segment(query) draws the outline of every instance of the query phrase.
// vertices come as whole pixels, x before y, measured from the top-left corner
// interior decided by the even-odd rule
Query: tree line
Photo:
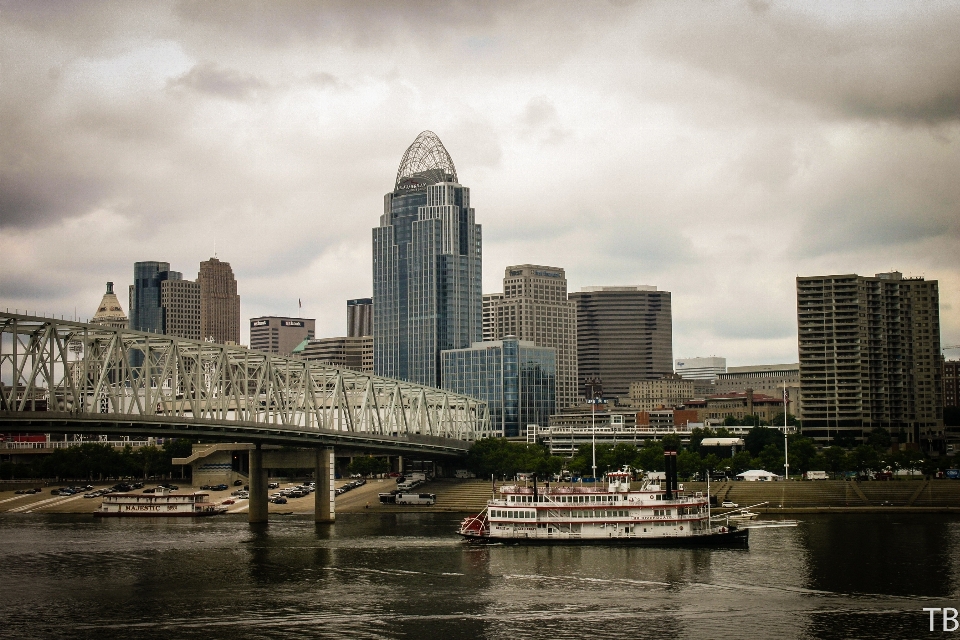
[[[3,463],[0,475],[3,479],[26,479],[41,478],[62,480],[80,480],[93,481],[124,477],[147,478],[154,476],[170,476],[176,471],[171,459],[178,457],[188,457],[192,451],[191,441],[187,439],[168,440],[160,447],[151,445],[134,448],[130,444],[119,450],[109,444],[88,442],[56,450],[49,454],[36,456],[37,460],[27,464]]]
[[[671,433],[660,440],[648,440],[638,446],[630,443],[600,444],[596,446],[596,471],[598,476],[625,466],[644,471],[664,471],[664,448],[669,447],[677,451],[677,471],[681,479],[705,478],[706,473],[723,474],[731,477],[750,469],[761,469],[780,474],[784,472],[784,439],[782,431],[762,425],[753,427],[744,437],[744,448],[731,457],[721,457],[714,453],[700,454],[700,444],[705,437],[736,437],[725,428],[697,428],[693,430],[689,442],[684,446],[677,435]],[[877,428],[868,434],[866,443],[853,446],[837,444],[822,448],[800,433],[788,435],[787,442],[791,475],[813,470],[828,471],[835,475],[853,472],[862,475],[870,471],[910,469],[917,469],[927,475],[935,473],[948,462],[941,458],[930,458],[915,450],[891,450],[891,436],[885,429]],[[531,472],[548,479],[565,471],[573,476],[588,477],[593,474],[593,450],[590,444],[580,446],[571,457],[552,456],[544,444],[520,443],[497,438],[491,438],[475,442],[469,453],[467,466],[480,477],[511,477],[521,472]]]

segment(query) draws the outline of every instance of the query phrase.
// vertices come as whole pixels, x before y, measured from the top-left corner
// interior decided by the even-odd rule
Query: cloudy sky
[[[731,365],[796,361],[795,276],[895,270],[940,281],[943,343],[960,345],[960,4],[954,2],[598,2],[47,3],[0,2],[0,307],[84,317],[92,316],[107,280],[115,281],[124,307],[135,260],[162,260],[191,278],[213,252],[232,264],[239,281],[243,316],[298,313],[318,319],[318,336],[345,334],[345,299],[371,294],[371,235],[405,149],[422,129],[436,131],[451,154],[484,229],[484,291],[499,291],[505,265],[529,262],[564,267],[572,290],[588,285],[649,284],[673,292],[675,357],[725,355]]]

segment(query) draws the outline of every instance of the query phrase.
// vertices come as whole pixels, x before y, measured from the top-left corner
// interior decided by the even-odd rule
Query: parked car
[[[738,503],[736,503],[729,501],[725,501],[721,503],[721,507],[726,508],[738,508]]]
[[[268,483],[268,489],[274,489],[279,488],[279,483],[275,482],[270,482],[272,483]]]
[[[147,494],[152,494],[156,492],[155,488],[147,488],[142,490],[142,493]]]
[[[231,499],[227,499],[221,502],[223,503],[220,504],[226,505],[230,505],[235,504],[235,500]]]
[[[243,481],[239,479],[238,479],[234,481],[233,486],[241,486],[243,485]]]
[[[287,504],[287,499],[281,496],[277,496],[277,497],[271,499],[270,502],[277,504]]]
[[[222,491],[229,489],[228,485],[224,484],[220,483],[222,484],[214,485],[211,490]]]

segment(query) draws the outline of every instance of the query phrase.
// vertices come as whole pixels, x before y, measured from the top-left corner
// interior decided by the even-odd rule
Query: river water
[[[954,635],[929,632],[925,607],[960,607],[960,519],[945,516],[908,514],[809,516],[798,527],[752,530],[749,549],[713,550],[597,547],[474,546],[461,541],[453,533],[460,516],[450,514],[346,514],[333,525],[317,525],[302,517],[276,517],[267,527],[253,527],[238,515],[201,519],[98,519],[81,515],[8,515],[0,518],[0,637],[9,638],[423,638],[434,640],[449,638],[912,638]]]

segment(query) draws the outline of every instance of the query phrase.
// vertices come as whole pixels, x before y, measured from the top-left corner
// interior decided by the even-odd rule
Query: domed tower
[[[440,387],[440,352],[445,349],[465,348],[482,339],[481,227],[475,221],[468,188],[459,184],[454,163],[439,138],[430,130],[419,134],[403,155],[397,173],[394,190],[386,195],[379,227],[373,228],[373,269],[374,367],[375,374]]]
[[[120,329],[128,329],[128,319],[120,305],[119,301],[113,290],[113,282],[106,282],[106,291],[97,310],[90,323]]]

